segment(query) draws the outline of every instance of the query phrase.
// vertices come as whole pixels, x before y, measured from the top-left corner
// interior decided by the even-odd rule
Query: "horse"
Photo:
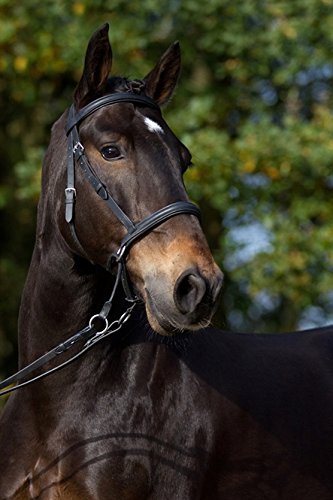
[[[23,381],[7,401],[0,425],[0,499],[171,500],[326,500],[333,499],[333,355],[332,328],[274,335],[230,333],[210,326],[224,279],[213,258],[201,228],[199,211],[189,200],[181,177],[191,161],[190,153],[166,125],[159,108],[173,95],[180,69],[180,48],[176,42],[165,52],[149,74],[140,81],[111,76],[112,53],[106,24],[93,33],[87,48],[83,73],[74,94],[74,103],[54,125],[43,165],[42,190],[38,210],[36,240],[19,314],[19,364]],[[65,359],[60,366],[52,359],[59,355]],[[30,380],[26,368],[38,373]]]

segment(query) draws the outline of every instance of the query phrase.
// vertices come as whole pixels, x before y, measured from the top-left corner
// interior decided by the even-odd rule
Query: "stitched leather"
[[[133,230],[126,235],[121,242],[118,252],[124,254],[122,250],[125,246],[127,250],[137,239],[142,237],[155,228],[172,217],[182,214],[190,214],[195,216],[200,219],[200,209],[191,202],[181,201],[171,204],[153,213],[135,225]]]
[[[154,100],[149,97],[130,93],[126,93],[120,93],[110,94],[97,99],[88,104],[72,115],[68,121],[66,129],[67,136],[71,130],[77,125],[85,118],[99,109],[111,104],[122,103],[130,103],[144,106],[161,111],[158,105]]]

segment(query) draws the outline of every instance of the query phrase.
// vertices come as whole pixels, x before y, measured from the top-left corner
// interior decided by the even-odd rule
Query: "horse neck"
[[[74,256],[67,247],[55,225],[49,219],[46,232],[44,227],[37,229],[38,235],[22,297],[19,319],[19,344],[20,366],[25,365],[87,325],[90,317],[99,312],[101,307],[108,296],[112,287],[113,277],[102,269]]]

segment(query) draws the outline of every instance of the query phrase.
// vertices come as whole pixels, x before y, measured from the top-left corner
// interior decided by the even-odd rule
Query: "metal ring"
[[[104,317],[99,314],[98,314],[91,316],[89,323],[89,327],[92,328],[93,326],[93,321],[98,318],[99,319],[104,321],[105,322],[105,326],[103,330],[95,332],[98,334],[102,334],[106,332],[109,326],[108,320]]]

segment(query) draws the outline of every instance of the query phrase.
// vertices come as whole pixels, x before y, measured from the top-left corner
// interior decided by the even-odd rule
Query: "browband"
[[[151,97],[128,93],[115,93],[113,94],[106,95],[95,100],[88,104],[72,115],[67,124],[66,131],[66,135],[68,135],[72,129],[88,116],[93,113],[97,110],[111,104],[124,103],[130,103],[144,106],[161,111],[158,105]]]

